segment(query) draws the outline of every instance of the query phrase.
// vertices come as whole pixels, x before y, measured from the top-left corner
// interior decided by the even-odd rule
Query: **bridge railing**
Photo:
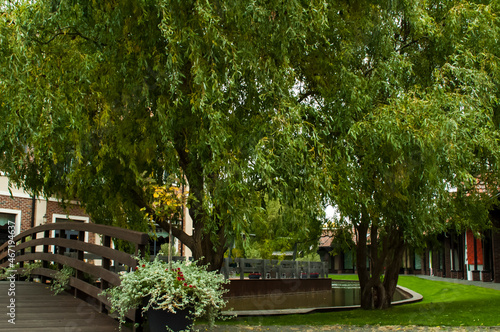
[[[141,256],[145,253],[149,238],[148,234],[144,233],[110,226],[77,222],[57,222],[34,227],[14,237],[13,241],[3,244],[0,248],[0,267],[7,267],[13,262],[18,264],[18,273],[25,271],[26,263],[31,264],[41,261],[41,266],[28,271],[33,276],[40,276],[43,282],[49,279],[54,279],[57,272],[64,266],[68,266],[75,270],[74,276],[70,277],[69,285],[77,298],[90,297],[92,301],[98,305],[98,309],[102,312],[106,312],[110,302],[104,297],[99,295],[104,289],[121,284],[118,271],[124,267],[133,268],[138,264],[132,255],[113,248],[112,239],[120,239],[132,243],[135,247],[135,256]],[[95,238],[100,237],[102,245],[85,242],[93,233]],[[132,311],[126,316],[134,322],[139,319],[137,313]],[[71,231],[72,234],[79,233],[76,237],[66,238],[66,234]]]
[[[244,279],[245,273],[260,273],[263,280],[264,279],[276,279],[299,278],[306,278],[317,277],[324,278],[328,276],[327,262],[294,261],[282,260],[252,259],[238,258],[232,262],[226,257],[221,272],[226,278],[233,278],[239,276],[240,279]]]

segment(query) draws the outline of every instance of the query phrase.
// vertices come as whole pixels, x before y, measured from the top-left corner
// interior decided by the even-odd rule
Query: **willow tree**
[[[318,113],[308,112],[308,120],[316,125],[318,135],[331,149],[331,176],[335,183],[329,195],[347,223],[346,227],[355,229],[357,266],[362,292],[361,304],[363,308],[384,308],[390,305],[397,281],[404,251],[408,246],[422,244],[424,236],[452,227],[458,229],[469,227],[476,229],[488,226],[487,212],[493,201],[484,191],[478,190],[477,184],[482,181],[493,195],[498,191],[498,95],[500,49],[497,42],[500,31],[498,14],[500,9],[498,1],[391,1],[383,4],[375,1],[339,1],[331,4],[328,19],[330,28],[323,42],[318,41],[317,48],[299,60],[304,103],[317,106]],[[371,271],[365,265],[368,257],[371,262]]]
[[[220,268],[228,236],[240,230],[260,203],[263,195],[286,203],[306,206],[316,215],[320,205],[316,198],[321,172],[311,166],[317,155],[308,153],[315,147],[311,126],[304,125],[302,118],[309,106],[301,104],[294,87],[298,82],[290,60],[293,54],[305,54],[312,46],[304,41],[304,33],[323,26],[321,3],[279,3],[252,1],[179,1],[157,0],[89,1],[21,1],[3,1],[0,7],[0,84],[1,96],[0,169],[6,172],[13,184],[22,185],[36,195],[54,195],[64,199],[79,199],[96,222],[106,222],[145,230],[147,225],[143,214],[156,217],[150,183],[170,187],[166,179],[177,178],[175,185],[189,187],[188,205],[194,228],[192,236],[174,225],[171,233],[191,249],[196,260],[202,257],[214,269]],[[164,229],[168,229],[165,218],[155,218]]]

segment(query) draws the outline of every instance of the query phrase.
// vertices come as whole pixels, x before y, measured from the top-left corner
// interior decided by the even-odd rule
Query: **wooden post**
[[[245,259],[243,258],[239,258],[238,260],[239,264],[240,278],[240,280],[243,280],[244,278],[244,271]]]
[[[265,258],[263,261],[262,259],[262,264],[261,268],[262,272],[262,279],[267,279],[267,261]]]
[[[85,231],[79,231],[77,241],[85,242]],[[80,250],[77,250],[77,258],[78,260],[83,262],[84,260],[84,251]],[[76,274],[75,277],[80,280],[83,280],[84,276],[84,273],[80,270],[76,270]],[[79,297],[80,294],[79,293],[78,288],[75,287],[74,291],[74,295],[75,297]]]
[[[229,279],[229,258],[224,258],[223,272],[224,276],[225,279]]]
[[[58,246],[58,252],[56,252],[60,255],[65,255],[66,247],[60,246]],[[59,238],[64,239],[66,238],[66,234],[65,230],[60,230],[59,237]],[[59,263],[58,266],[58,267],[60,271],[63,267],[63,265]]]
[[[24,266],[24,261],[20,261],[19,264],[20,268],[23,268]],[[20,251],[20,255],[24,255],[25,253],[25,249],[21,249]],[[25,241],[25,237],[22,237],[21,239],[21,243],[24,243]]]
[[[36,251],[36,246],[32,246],[30,247],[31,253],[35,253]],[[33,233],[32,240],[38,239],[37,238],[37,234],[39,233]]]
[[[42,267],[45,268],[49,268],[49,261],[45,260],[43,260],[42,263]],[[49,245],[45,244],[43,246],[43,253],[49,253]],[[50,231],[46,230],[48,231],[44,231],[44,233],[43,237],[46,238],[50,238]],[[48,278],[44,276],[41,276],[41,280],[42,284],[45,284]]]
[[[111,237],[106,235],[104,236],[103,237],[102,246],[107,247],[111,247]],[[110,268],[110,262],[109,258],[103,257],[102,258],[102,267],[105,269],[109,270]],[[108,289],[109,285],[107,281],[105,280],[101,280],[101,290],[105,290]],[[105,313],[107,313],[107,310],[104,304],[105,303],[100,302],[100,312]]]

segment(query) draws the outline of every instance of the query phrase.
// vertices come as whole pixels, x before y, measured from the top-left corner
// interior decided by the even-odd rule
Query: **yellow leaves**
[[[163,218],[170,218],[179,213],[186,200],[188,192],[178,187],[172,185],[168,187],[166,185],[162,186],[154,186],[152,207],[157,215]]]

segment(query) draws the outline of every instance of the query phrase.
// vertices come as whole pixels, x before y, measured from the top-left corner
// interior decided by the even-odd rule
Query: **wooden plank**
[[[13,240],[18,241],[23,237],[47,230],[70,230],[91,232],[118,238],[138,244],[146,245],[149,241],[149,235],[146,233],[130,230],[118,227],[97,224],[77,222],[59,222],[55,223],[49,223],[29,229],[18,235]]]
[[[15,250],[25,249],[33,246],[52,245],[74,249],[89,252],[95,254],[95,258],[99,258],[105,257],[125,265],[130,266],[134,265],[136,262],[132,255],[112,248],[104,247],[100,245],[85,242],[78,240],[74,240],[62,238],[39,238],[41,239],[36,239],[20,244],[15,247]]]
[[[119,275],[106,269],[102,267],[80,261],[77,259],[58,254],[42,253],[38,252],[36,253],[30,253],[22,255],[16,256],[16,261],[34,261],[38,260],[51,261],[57,262],[57,263],[69,266],[73,268],[84,272],[100,278],[107,281],[113,285],[120,285],[120,279]]]
[[[103,332],[118,331],[118,322],[114,319],[104,314],[99,313],[92,305],[74,297],[66,293],[54,296],[47,285],[37,283],[21,282],[18,281],[13,284],[14,288],[9,282],[3,281],[0,284],[0,316],[3,321],[0,321],[0,332],[15,331],[46,331],[59,332],[66,331],[93,332],[101,331]],[[15,324],[8,323],[9,318],[11,298],[15,300]],[[9,289],[14,289],[14,294],[9,294]],[[122,331],[130,331],[123,327]]]

